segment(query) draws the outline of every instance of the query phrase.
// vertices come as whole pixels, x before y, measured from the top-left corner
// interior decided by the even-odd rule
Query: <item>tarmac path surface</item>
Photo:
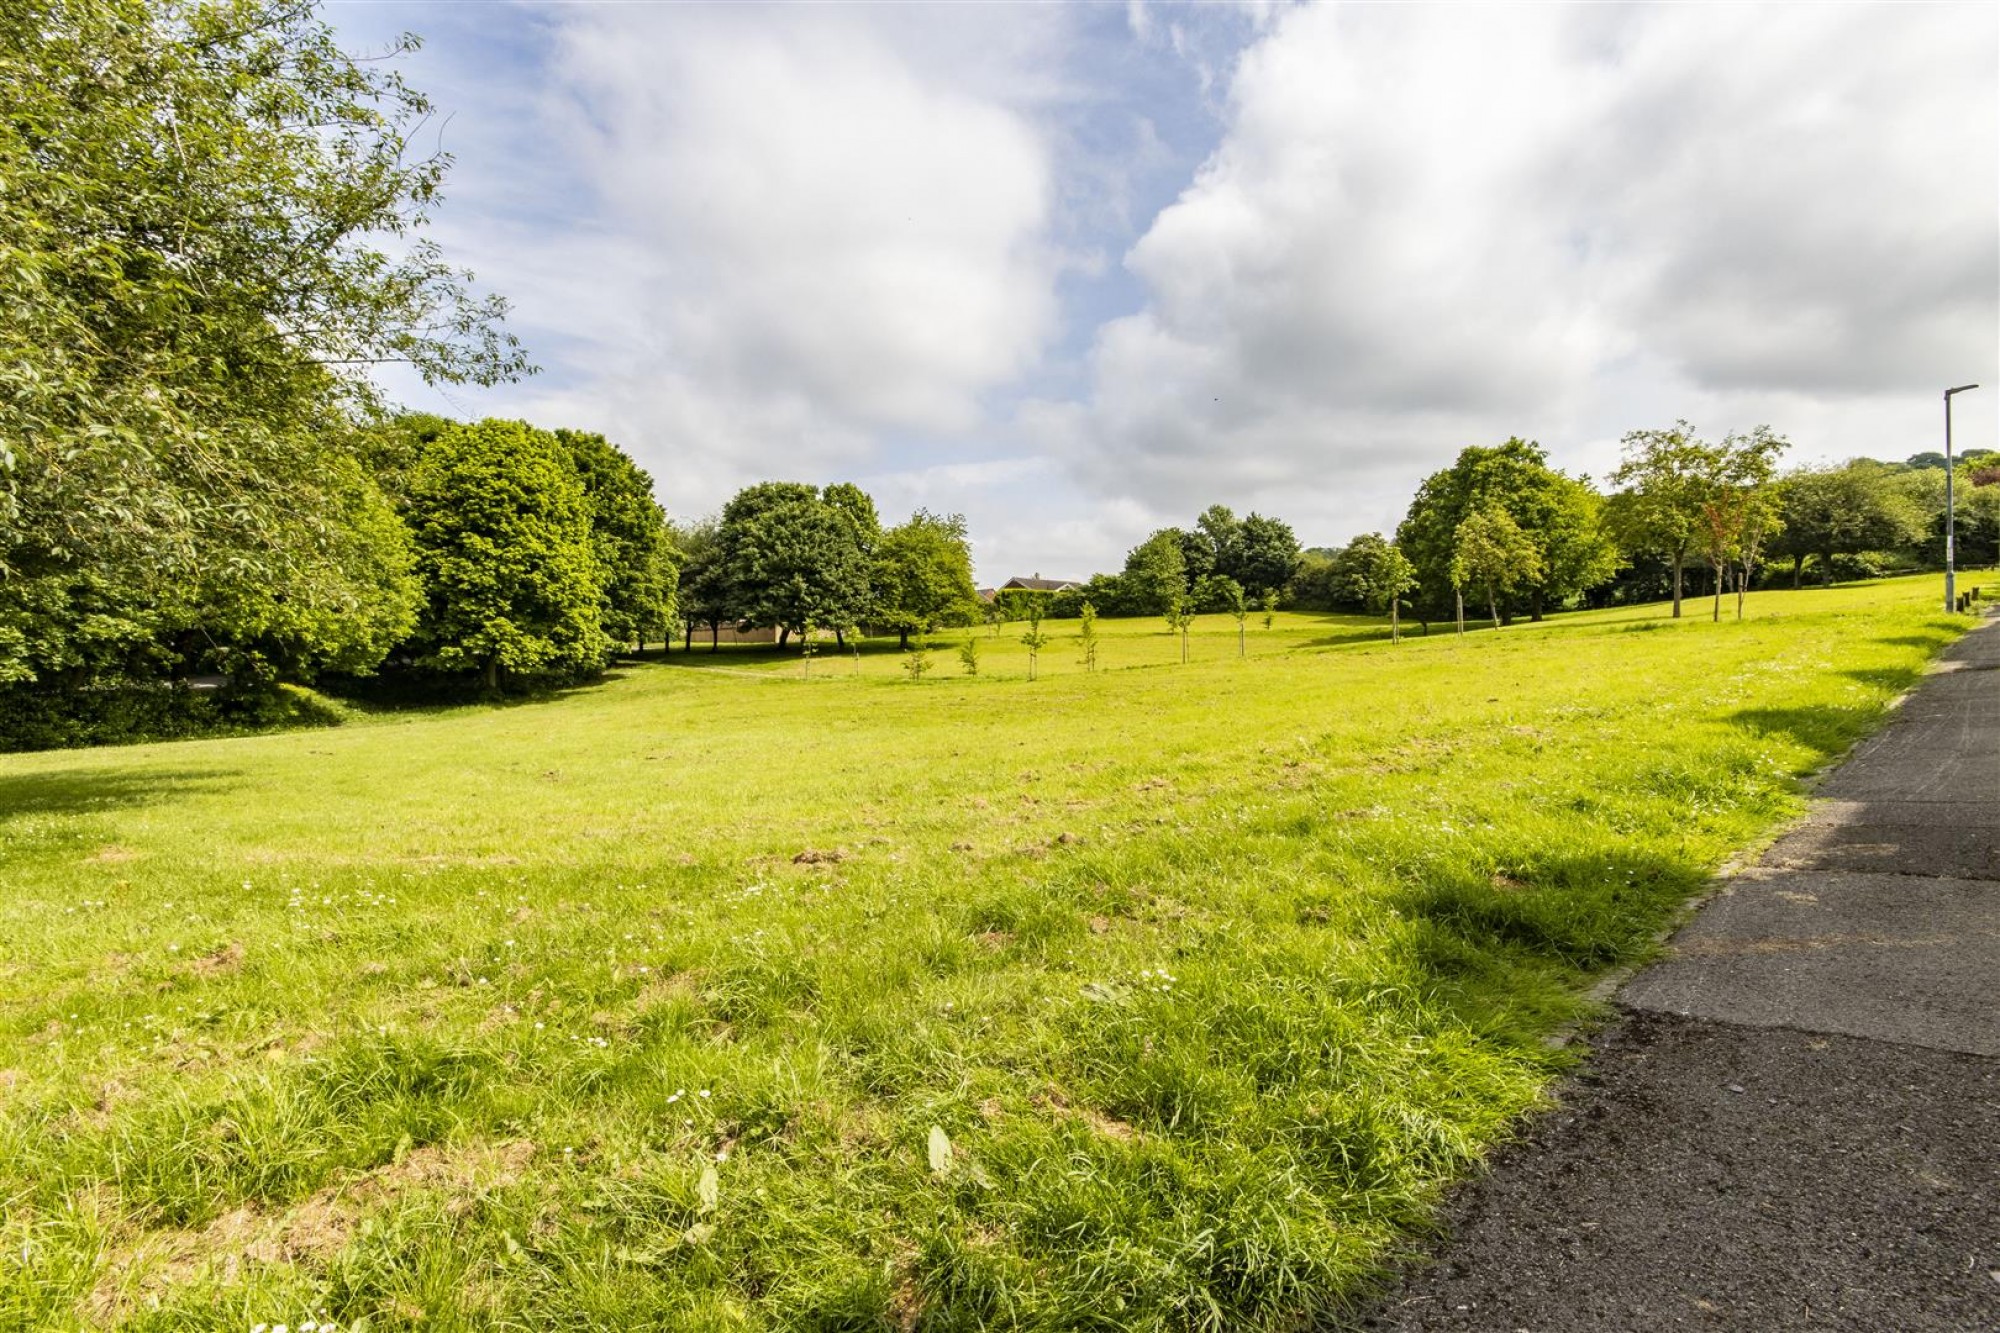
[[[1447,1234],[1430,1265],[1412,1272],[1359,1320],[1369,1330],[1737,1330],[2000,1331],[2000,624],[1987,624],[1953,645],[1882,730],[1822,782],[1810,817],[1729,882],[1676,934],[1667,957],[1636,975],[1616,996],[1621,1018],[1598,1038],[1584,1069],[1559,1090],[1559,1102],[1447,1206]]]

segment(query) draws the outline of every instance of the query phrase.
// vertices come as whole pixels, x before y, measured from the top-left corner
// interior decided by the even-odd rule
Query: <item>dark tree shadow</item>
[[[0,826],[31,816],[84,814],[167,802],[191,793],[224,790],[240,785],[238,772],[225,769],[202,769],[115,771],[77,768],[0,776]]]
[[[1880,709],[1862,706],[1821,705],[1812,707],[1742,709],[1728,715],[1728,721],[1756,734],[1775,734],[1803,744],[1827,758],[1844,753],[1856,742],[1874,730],[1882,715]],[[1871,673],[1848,672],[1858,679]]]

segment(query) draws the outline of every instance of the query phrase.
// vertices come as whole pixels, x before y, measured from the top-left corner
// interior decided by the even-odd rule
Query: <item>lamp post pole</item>
[[[1951,416],[1952,396],[1978,388],[1976,383],[1946,389],[1944,393],[1945,424],[1946,497],[1945,554],[1945,585],[1944,608],[1947,613],[1955,612],[1955,526]]]

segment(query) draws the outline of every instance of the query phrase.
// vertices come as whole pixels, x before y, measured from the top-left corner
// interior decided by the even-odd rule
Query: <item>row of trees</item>
[[[1530,440],[1464,449],[1452,466],[1425,479],[1392,541],[1372,532],[1341,548],[1307,550],[1286,592],[1286,604],[1317,609],[1362,608],[1392,615],[1406,606],[1425,620],[1463,619],[1467,597],[1496,622],[1581,602],[1601,604],[1669,597],[1680,616],[1691,572],[1702,572],[1718,618],[1725,592],[1738,597],[1773,577],[1772,565],[1788,561],[1794,587],[1810,564],[1822,580],[1882,573],[1896,564],[1934,563],[1943,544],[1943,457],[1923,454],[1899,465],[1860,459],[1836,466],[1777,470],[1788,443],[1765,426],[1709,442],[1681,421],[1670,428],[1630,432],[1609,495],[1548,466],[1545,452]],[[2000,468],[1977,451],[1960,465],[1959,539],[1965,560],[2000,560]]]
[[[850,483],[817,488],[797,482],[766,482],[742,489],[715,518],[686,527],[678,537],[684,557],[679,580],[679,610],[689,647],[696,629],[708,630],[712,646],[723,625],[776,629],[780,646],[816,630],[832,630],[841,642],[862,626],[897,633],[901,643],[944,626],[974,624],[982,611],[972,579],[971,552],[963,517],[918,510],[906,523],[884,530],[871,497]]]
[[[1192,526],[1158,529],[1130,551],[1119,574],[1095,574],[1083,586],[1043,599],[1043,613],[1052,618],[1078,618],[1085,603],[1106,616],[1172,615],[1183,609],[1192,612],[1229,612],[1251,605],[1275,605],[1299,569],[1303,552],[1291,526],[1280,520],[1252,513],[1239,519],[1227,506],[1216,504],[1205,510]],[[1004,606],[1003,613],[1018,619],[1019,607]]]

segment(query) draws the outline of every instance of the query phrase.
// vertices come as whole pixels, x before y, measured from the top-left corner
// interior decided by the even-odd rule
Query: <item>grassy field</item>
[[[1641,608],[1387,646],[1376,622],[1284,615],[1239,662],[1233,621],[1205,618],[1186,666],[1159,622],[1105,623],[1107,671],[1082,673],[1065,623],[1031,685],[1014,626],[966,679],[947,647],[914,685],[889,652],[801,663],[745,650],[634,665],[599,686],[513,707],[373,715],[334,730],[0,760],[0,1328],[250,1329],[260,1324],[439,1329],[1297,1329],[1334,1316],[1382,1261],[1419,1232],[1437,1193],[1505,1135],[1567,1058],[1546,1039],[1584,1014],[1583,991],[1606,967],[1634,959],[1711,870],[1799,809],[1798,781],[1866,732],[1969,620],[1939,613],[1935,578],[1752,597],[1750,621],[1716,625]]]

